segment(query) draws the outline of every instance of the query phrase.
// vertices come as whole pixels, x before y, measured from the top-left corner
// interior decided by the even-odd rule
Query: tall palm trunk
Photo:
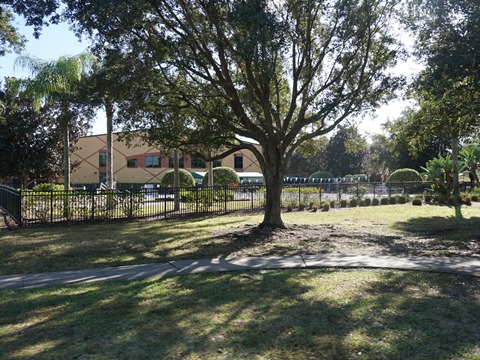
[[[179,167],[179,154],[178,149],[174,149],[173,154],[174,176],[174,211],[179,211],[180,209],[180,177],[179,172],[180,174]]]
[[[114,112],[113,103],[108,96],[105,99],[105,105],[107,128],[107,135],[106,142],[107,140],[106,148],[107,152],[106,153],[106,168],[107,166],[106,173],[107,189],[114,189],[113,182],[113,143],[112,139],[113,125],[113,118]]]
[[[459,138],[455,137],[452,140],[452,151],[453,173],[453,193],[454,195],[458,195],[460,194],[459,183],[459,146],[458,139]]]

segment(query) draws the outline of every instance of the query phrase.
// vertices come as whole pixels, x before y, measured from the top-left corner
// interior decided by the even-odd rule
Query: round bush
[[[387,205],[389,202],[389,198],[388,198],[384,197],[386,198],[381,198],[380,203],[382,205]]]
[[[334,178],[334,175],[331,173],[327,171],[317,171],[315,172],[308,177],[310,178]]]
[[[239,175],[232,169],[228,167],[217,167],[213,169],[213,186],[219,186],[236,185],[240,183]],[[208,185],[208,172],[202,180],[202,185]]]
[[[430,203],[432,200],[432,196],[430,195],[426,195],[425,198],[425,203]]]
[[[358,204],[357,200],[355,199],[351,199],[350,202],[350,207],[356,207]]]
[[[347,207],[347,200],[341,200],[340,202],[340,206],[343,208]]]
[[[422,204],[422,200],[420,198],[416,198],[412,200],[412,205],[417,206],[421,206]]]
[[[323,204],[322,209],[323,212],[328,212],[330,208],[330,205],[328,203],[324,203],[326,204]]]
[[[372,205],[374,206],[378,206],[380,202],[381,201],[377,198],[374,198],[372,201]]]
[[[398,199],[398,203],[401,204],[405,204],[407,202],[407,198],[406,197],[402,195],[402,197],[401,195]]]
[[[373,201],[369,198],[365,198],[364,201],[365,206],[370,206],[372,202]]]
[[[195,181],[191,173],[188,171],[184,169],[180,169],[179,172],[180,182],[180,186],[183,187],[191,187],[195,186]],[[168,170],[164,175],[161,180],[161,185],[164,186],[174,186],[174,170]]]
[[[476,195],[472,195],[471,197],[471,201],[478,202],[479,201],[479,197]]]
[[[335,201],[331,200],[333,201],[330,201],[330,208],[335,208]]]
[[[404,169],[399,169],[395,171],[391,174],[387,180],[387,182],[392,183],[399,182],[418,181],[422,181],[422,179],[420,175],[416,170],[408,168],[402,168]]]
[[[54,191],[60,191],[64,189],[64,185],[60,184],[48,183],[42,183],[37,185],[32,189],[35,191],[45,192]]]
[[[397,203],[397,201],[395,197],[390,197],[388,201],[388,203],[393,205]]]
[[[471,203],[471,198],[468,196],[464,196],[463,201],[464,204],[469,206],[473,203]]]

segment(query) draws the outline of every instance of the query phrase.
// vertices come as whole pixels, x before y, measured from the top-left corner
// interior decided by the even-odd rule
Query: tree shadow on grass
[[[211,359],[240,358],[383,358],[387,359],[414,358],[461,358],[480,350],[480,320],[477,315],[480,310],[480,279],[466,276],[397,271],[333,270],[290,270],[286,271],[257,271],[214,274],[191,275],[165,279],[149,279],[132,282],[117,282],[0,293],[0,358],[24,357],[28,355],[40,358],[84,357],[122,359],[133,358],[154,359],[207,358]]]

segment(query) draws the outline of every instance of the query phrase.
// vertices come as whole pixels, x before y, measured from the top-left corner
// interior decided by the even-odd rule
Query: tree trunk
[[[453,173],[453,194],[456,195],[456,196],[460,194],[459,183],[459,160],[458,162],[459,154],[459,150],[458,137],[457,139],[456,137],[452,139],[452,151]]]
[[[180,185],[179,164],[179,154],[178,149],[174,149],[173,153],[174,175],[174,211],[179,211],[180,209],[180,190],[179,192]]]
[[[281,217],[281,201],[283,182],[283,173],[281,169],[281,164],[279,160],[270,159],[269,163],[265,165],[265,168],[263,169],[266,188],[266,200],[264,217],[263,221],[260,225],[260,227],[268,229],[282,228],[286,228]]]
[[[208,182],[207,186],[212,187],[213,185],[213,163],[214,162],[211,161],[207,162]]]
[[[107,189],[114,189],[113,182],[113,143],[112,139],[113,125],[113,117],[114,113],[113,104],[110,98],[106,96],[105,102],[106,120],[107,124],[106,149],[107,150],[106,155],[106,181]]]
[[[68,121],[65,121],[62,127],[63,132],[64,152],[64,190],[69,190],[70,188],[70,174],[71,170],[70,159],[70,147],[69,130],[69,126]]]

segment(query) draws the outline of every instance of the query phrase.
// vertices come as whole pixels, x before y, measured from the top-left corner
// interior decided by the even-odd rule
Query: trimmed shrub
[[[418,181],[422,181],[422,179],[420,175],[416,170],[408,168],[403,168],[395,171],[391,174],[387,180],[387,182],[392,183],[399,182]]]
[[[356,207],[358,205],[358,201],[355,199],[351,199],[349,204],[351,208],[352,207]]]
[[[341,200],[340,202],[340,206],[343,208],[347,207],[347,200]]]
[[[180,169],[179,172],[180,182],[180,186],[183,187],[191,187],[195,186],[195,181],[191,173],[188,171],[184,169]],[[168,170],[164,175],[161,180],[161,185],[164,186],[170,186],[170,187],[174,186],[174,170]]]
[[[313,173],[308,177],[311,178],[334,178],[334,175],[331,173],[327,171],[317,171]]]
[[[389,198],[388,199],[388,203],[393,205],[397,203],[397,201],[395,197],[391,197]]]
[[[328,212],[330,208],[329,204],[328,203],[324,203],[322,207],[322,211],[324,212]]]
[[[36,185],[33,189],[34,191],[45,192],[56,191],[60,191],[64,190],[64,185],[60,184],[48,183],[43,183]]]
[[[389,203],[389,198],[388,198],[384,197],[386,198],[381,198],[380,203],[382,205],[388,205]]]
[[[421,206],[422,204],[422,200],[420,198],[416,198],[412,200],[412,205],[417,206]]]
[[[333,201],[330,201],[330,208],[335,208],[335,201],[331,200]]]
[[[312,212],[317,212],[317,207],[315,206],[314,205],[311,209]]]
[[[378,206],[380,202],[381,201],[377,198],[374,198],[372,201],[372,205],[374,206]]]
[[[235,185],[241,183],[238,174],[232,169],[228,167],[217,167],[213,169],[213,185],[218,186]],[[202,181],[202,185],[207,186],[208,184],[208,171]]]
[[[403,196],[399,196],[398,201],[399,204],[405,204],[407,201],[407,197],[402,195]]]
[[[360,199],[359,204],[360,207],[364,207],[365,206],[365,202],[364,199]]]
[[[471,201],[476,202],[480,201],[479,200],[479,197],[476,195],[472,195],[471,197]]]
[[[425,203],[430,203],[432,200],[432,196],[430,195],[425,195],[424,199]]]
[[[466,196],[463,198],[463,202],[464,204],[469,206],[472,205],[471,200],[472,199],[468,196]]]
[[[298,210],[300,211],[304,211],[306,206],[304,205],[306,204],[300,203],[299,202]]]
[[[364,201],[365,206],[370,206],[372,202],[373,201],[369,198],[365,198]]]
[[[286,211],[288,212],[292,212],[293,208],[291,204],[288,204],[287,207]]]

